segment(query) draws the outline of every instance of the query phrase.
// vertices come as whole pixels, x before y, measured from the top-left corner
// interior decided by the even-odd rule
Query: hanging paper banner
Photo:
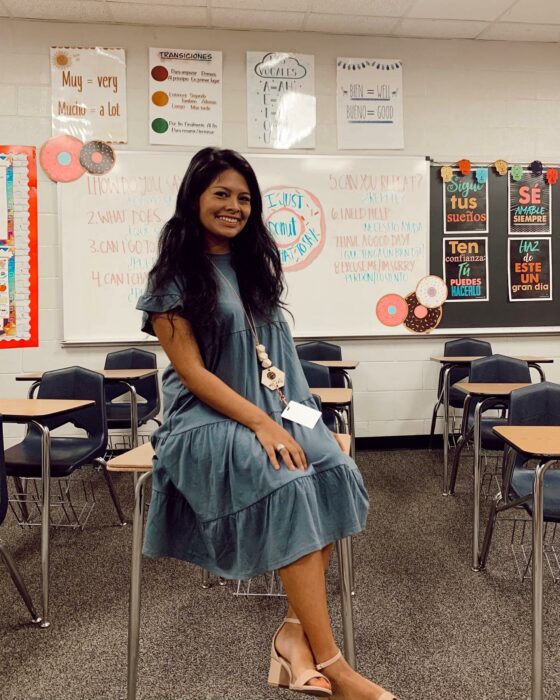
[[[316,105],[314,78],[314,57],[310,55],[286,53],[247,52],[247,99],[248,147],[265,147],[281,149],[315,147]]]
[[[399,59],[337,58],[337,115],[338,149],[404,149],[402,78],[402,63]]]
[[[222,52],[202,50],[149,48],[150,92],[149,123],[149,143],[154,144],[171,144],[193,146],[220,146],[222,142]]]
[[[38,346],[38,291],[37,250],[37,196],[36,153],[34,147],[20,146],[0,146],[0,216],[2,220],[0,227],[0,348],[33,347]]]
[[[477,177],[477,171],[472,171],[465,175],[461,174],[458,169],[453,169],[453,177],[447,182],[443,183],[443,203],[444,233],[488,233],[488,182],[482,178]]]
[[[551,256],[550,238],[510,238],[508,242],[508,263],[509,301],[543,301],[552,299]]]
[[[551,234],[551,206],[550,185],[546,180],[546,176],[542,173],[536,175],[528,170],[523,170],[520,179],[515,180],[510,172],[508,179],[508,196],[509,202],[508,233],[513,234]]]
[[[443,239],[443,248],[445,281],[448,288],[447,302],[465,301],[485,301],[489,300],[488,277],[487,237],[453,239],[449,238]]]
[[[95,139],[111,142],[126,143],[127,137],[126,80],[125,49],[115,48],[51,47],[52,135],[69,134],[85,142]]]

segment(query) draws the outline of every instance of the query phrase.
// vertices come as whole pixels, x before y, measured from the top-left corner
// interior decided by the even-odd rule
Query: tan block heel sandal
[[[325,668],[333,664],[341,658],[343,654],[339,651],[335,656],[328,660],[324,662],[320,663],[316,665],[317,670],[320,671]],[[398,698],[392,693],[388,691],[384,691],[378,699],[379,700],[398,700]]]
[[[329,697],[333,694],[331,689],[312,685],[306,685],[307,682],[314,678],[323,678],[331,683],[324,675],[318,672],[319,668],[306,670],[297,678],[293,681],[293,676],[291,664],[278,653],[275,645],[277,636],[285,623],[301,624],[300,621],[294,618],[285,618],[273,637],[271,648],[271,659],[268,680],[269,685],[275,687],[286,687],[293,691],[299,692],[318,697]],[[335,661],[332,660],[325,665],[329,665]],[[340,653],[335,660],[340,659]]]

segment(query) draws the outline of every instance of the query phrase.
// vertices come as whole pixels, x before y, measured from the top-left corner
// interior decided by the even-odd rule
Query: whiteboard
[[[318,156],[249,154],[263,193],[263,215],[279,246],[287,282],[287,304],[295,319],[294,334],[298,337],[347,337],[403,334],[402,326],[386,327],[376,318],[376,301],[386,293],[409,294],[429,269],[429,162],[423,157]],[[104,176],[85,175],[73,182],[58,185],[59,218],[62,251],[64,343],[138,342],[148,337],[140,332],[140,314],[134,307],[145,286],[148,272],[156,256],[159,230],[174,211],[176,194],[192,153],[117,151],[115,167]]]

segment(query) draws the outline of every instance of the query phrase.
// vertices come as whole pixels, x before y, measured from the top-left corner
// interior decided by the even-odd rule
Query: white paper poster
[[[149,120],[149,142],[153,144],[172,144],[194,146],[220,146],[222,142],[222,53],[219,51],[149,48],[150,85]]]
[[[338,149],[404,149],[402,83],[402,64],[400,60],[361,58],[337,58],[337,103]]]
[[[314,59],[312,55],[273,52],[247,52],[247,90],[248,146],[283,149],[296,148],[315,148],[316,106],[314,79]]]
[[[85,142],[94,139],[110,142],[127,143],[126,80],[125,49],[113,48],[51,47],[52,132],[54,136],[62,134],[69,134],[78,138]]]

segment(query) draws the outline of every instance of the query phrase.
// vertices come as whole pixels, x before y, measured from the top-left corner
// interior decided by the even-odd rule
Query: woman
[[[148,556],[172,556],[192,562],[217,575],[243,580],[278,568],[289,600],[288,614],[272,641],[269,683],[306,693],[355,700],[391,700],[394,696],[353,671],[336,648],[328,617],[324,574],[334,541],[363,530],[367,513],[367,496],[355,463],[345,456],[321,420],[311,429],[281,418],[287,399],[315,408],[299,362],[288,326],[281,313],[283,282],[279,253],[262,219],[262,201],[255,174],[246,160],[234,151],[205,148],[193,157],[179,189],[175,213],[161,231],[158,258],[150,273],[148,289],[136,306],[144,311],[143,330],[157,336],[171,363],[163,374],[164,422],[152,437],[155,451],[152,494],[143,549]]]

